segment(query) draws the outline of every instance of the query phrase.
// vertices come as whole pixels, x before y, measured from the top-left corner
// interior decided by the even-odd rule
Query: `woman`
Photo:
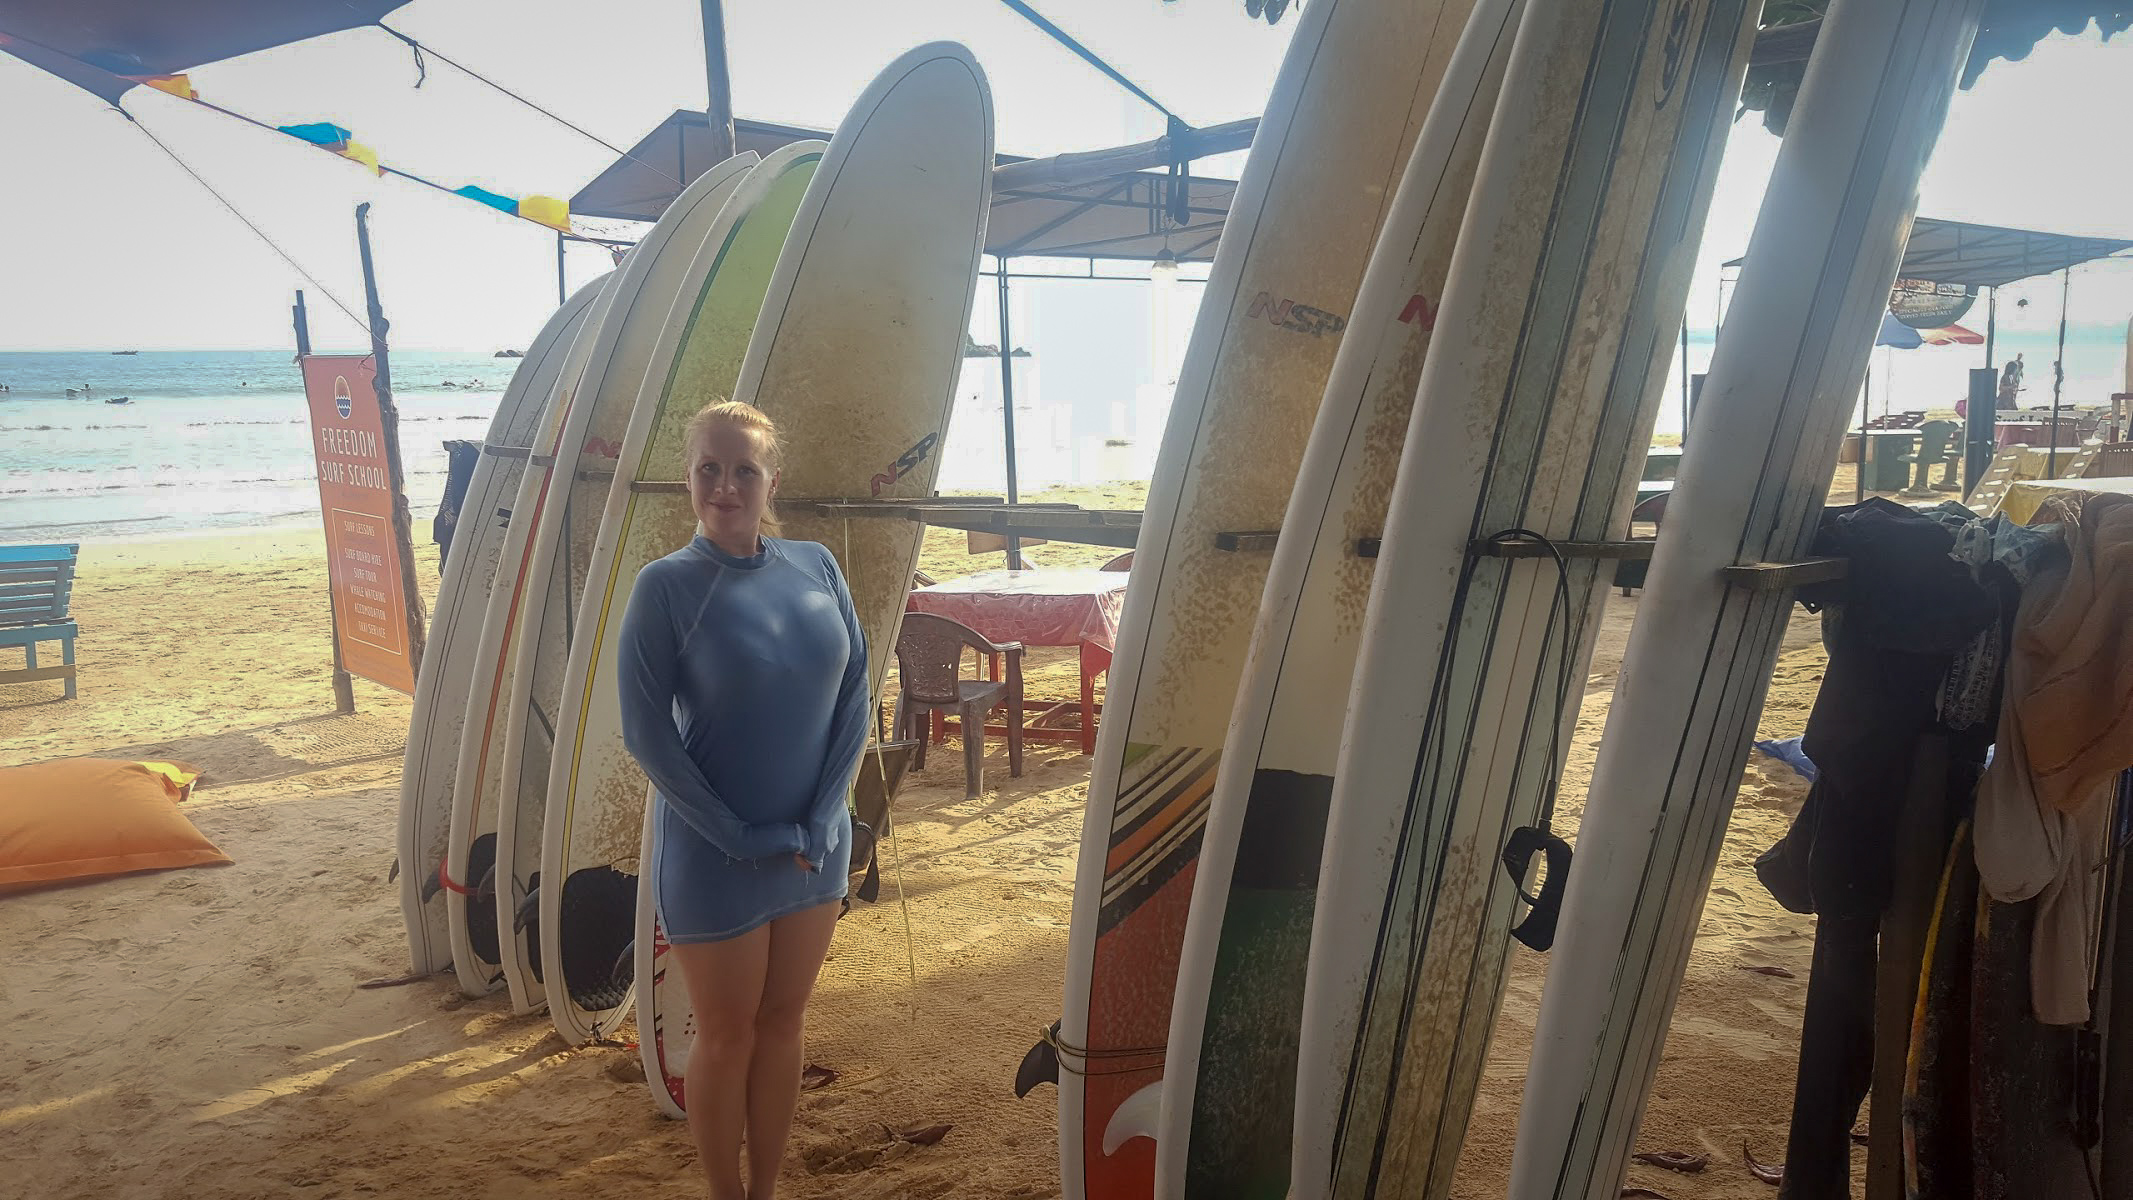
[[[661,921],[697,1018],[697,1034],[684,1074],[687,1114],[714,1200],[771,1200],[795,1105],[803,1066],[804,1010],[845,897],[853,832],[845,798],[867,736],[867,653],[848,590],[835,561],[822,545],[769,537],[780,450],[769,417],[746,403],[721,401],[696,414],[685,437],[687,488],[700,530],[689,545],[643,568],[621,627],[619,671],[625,741],[659,792],[652,879]],[[747,1186],[738,1163],[745,1129]]]

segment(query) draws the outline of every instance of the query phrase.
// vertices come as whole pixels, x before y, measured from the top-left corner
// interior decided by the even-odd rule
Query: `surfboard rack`
[[[827,497],[780,497],[774,502],[782,511],[826,517],[905,520],[948,529],[1133,549],[1137,542],[1142,513],[1129,510],[1091,510],[1068,503],[1041,502],[1005,504],[999,496],[936,496],[919,498]],[[628,489],[635,494],[686,494],[686,485],[680,481],[631,481]]]
[[[1845,578],[1849,571],[1847,558],[1819,557],[1790,562],[1756,562],[1723,567],[1721,577],[1730,586],[1758,592],[1778,591]],[[1587,558],[1643,561],[1651,559],[1655,539],[1634,539],[1625,541],[1587,542],[1558,542],[1553,545],[1565,558]],[[1495,541],[1476,541],[1470,548],[1476,555],[1507,558],[1530,558],[1547,556],[1546,544],[1532,539],[1508,539]]]
[[[1773,591],[1846,578],[1848,574],[1848,559],[1840,557],[1818,557],[1792,562],[1759,562],[1722,568],[1721,575],[1728,584],[1752,591]]]

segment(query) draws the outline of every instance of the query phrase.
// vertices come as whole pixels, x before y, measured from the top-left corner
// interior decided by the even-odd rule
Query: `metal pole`
[[[1680,330],[1682,429],[1680,446],[1685,452],[1686,446],[1686,436],[1692,413],[1692,399],[1689,357],[1689,331],[1685,315]]]
[[[1987,368],[1993,368],[1995,364],[1996,313],[1997,301],[1997,287],[1987,288],[1988,304],[1988,315],[1984,349],[1985,360],[1983,365]]]
[[[568,302],[567,282],[565,264],[566,239],[559,230],[556,236],[557,253],[556,257],[559,306]]]
[[[1868,436],[1871,408],[1872,351],[1870,347],[1863,382],[1859,444],[1855,468],[1855,502],[1863,502],[1865,489],[1864,480],[1867,472],[1870,441]]]
[[[333,667],[332,682],[337,713],[350,714],[355,711],[351,677],[345,668],[340,640],[336,605],[331,585],[329,568],[328,595]],[[304,291],[298,289],[292,314],[299,366],[304,357],[309,355],[311,351]]]
[[[383,313],[376,285],[367,222],[368,201],[356,207],[357,233],[375,368],[375,394],[380,407],[383,447],[388,467],[388,483],[392,493],[392,515],[408,619],[410,669],[419,677],[426,637],[426,619],[414,566],[412,524],[400,451],[397,407],[392,395],[387,344],[388,322]]]
[[[1007,501],[1011,505],[1019,502],[1016,439],[1014,419],[1014,399],[1012,379],[1012,342],[1010,329],[1008,261],[1002,257],[996,259],[998,270],[997,281],[999,325],[999,346],[1003,407],[1004,453]],[[1017,537],[1010,535],[1006,538],[1007,563],[1010,569],[1020,569],[1022,565]]]
[[[2047,478],[2056,478],[2056,460],[2061,420],[2061,409],[2064,373],[2064,356],[2067,331],[2071,266],[2062,269],[2062,305],[2058,331],[2056,356],[2054,364],[2053,397],[2050,431],[2051,444],[2047,456]]]
[[[710,164],[722,162],[736,152],[735,136],[722,7],[722,0],[700,0],[707,79],[707,118],[711,147]],[[690,180],[684,177],[680,183],[685,186]]]

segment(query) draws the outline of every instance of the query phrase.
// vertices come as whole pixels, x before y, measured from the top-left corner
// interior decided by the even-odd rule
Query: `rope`
[[[293,269],[322,294],[360,329],[367,331],[370,325],[313,275],[164,142],[129,112],[120,106],[116,109],[139,131]]]
[[[877,831],[876,852],[878,856],[882,835],[885,831],[892,858],[891,864],[903,929],[908,976],[914,996],[919,987],[915,953],[915,938],[912,927],[907,895],[903,882],[900,851],[895,832],[896,823],[889,814],[891,804],[881,742],[877,736],[874,749],[875,766],[884,791],[884,831]],[[850,540],[852,518],[848,515],[841,519],[843,561],[848,564],[853,562]],[[908,1018],[915,1024],[918,1005],[914,1002],[908,1011]]]
[[[377,27],[410,47],[414,54],[417,67],[421,73],[415,86],[419,88],[426,77],[425,53],[433,56],[490,88],[626,159],[654,172],[679,188],[683,186],[681,182],[657,166],[636,157],[561,116],[474,71],[450,57],[379,21]]]
[[[1166,1053],[1166,1047],[1099,1049],[1071,1045],[1062,1039],[1054,1028],[1048,1027],[1040,1034],[1040,1040],[1054,1049],[1059,1069],[1065,1073],[1085,1077],[1132,1073],[1152,1068],[1153,1064],[1143,1063],[1106,1070],[1092,1070],[1085,1067],[1077,1067],[1068,1062],[1070,1057],[1086,1062],[1125,1059],[1144,1059],[1152,1056],[1159,1058]]]
[[[1001,0],[1007,6],[1130,93],[1155,109],[1178,126],[1185,126],[1182,119],[1071,36],[1030,7],[1024,0]]]

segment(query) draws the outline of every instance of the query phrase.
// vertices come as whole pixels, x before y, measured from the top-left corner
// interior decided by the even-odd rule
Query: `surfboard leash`
[[[880,835],[885,832],[891,854],[891,872],[896,889],[906,952],[907,975],[910,983],[913,999],[907,1011],[907,1019],[915,1024],[917,1012],[916,996],[919,986],[915,955],[915,939],[911,923],[907,892],[903,883],[901,854],[896,832],[881,741],[877,735],[873,754],[878,777],[882,782],[884,798],[882,823],[887,829],[877,832],[877,855]],[[845,515],[840,520],[845,564],[853,563],[850,539],[852,517]],[[920,535],[923,539],[924,528],[921,524]]]

